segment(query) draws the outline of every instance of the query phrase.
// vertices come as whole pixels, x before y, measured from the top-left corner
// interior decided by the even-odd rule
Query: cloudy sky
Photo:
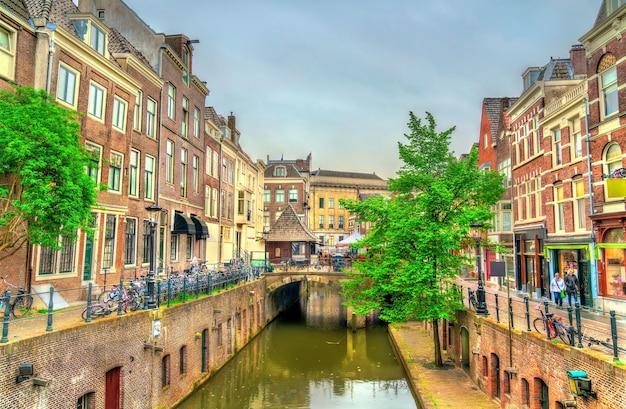
[[[468,151],[472,143],[478,140],[482,100],[486,97],[520,96],[522,88],[521,75],[528,66],[544,66],[551,58],[568,58],[571,45],[592,28],[602,0],[178,0],[123,0],[156,32],[186,35],[201,42],[194,45],[194,74],[207,83],[211,92],[206,102],[224,116],[234,113],[242,136],[241,145],[253,159],[305,158],[311,151],[315,168],[372,173],[392,178],[400,167],[397,144],[405,141],[409,110],[423,118],[426,111],[433,114],[441,131],[456,126],[450,147],[457,155]]]

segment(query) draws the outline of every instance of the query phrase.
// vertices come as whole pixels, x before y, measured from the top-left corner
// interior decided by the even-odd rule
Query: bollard
[[[168,309],[170,307],[171,295],[171,277],[167,279],[167,305]]]
[[[513,303],[512,297],[509,297],[508,299],[509,313],[509,317],[510,327],[515,329],[514,324]]]
[[[10,308],[10,299],[11,293],[8,289],[5,293],[4,301],[5,311],[4,309],[3,324],[2,337],[0,342],[4,343],[8,343],[9,320]]]
[[[530,332],[531,330],[530,314],[529,309],[529,300],[527,296],[524,296],[524,300],[525,308],[526,312],[525,313],[527,325],[527,331]]]
[[[50,294],[49,298],[48,309],[47,326],[46,331],[48,332],[53,331],[53,303],[54,287],[50,286],[49,294]]]
[[[118,292],[118,302],[117,315],[120,316],[122,315],[123,301],[124,303],[123,296],[123,280],[120,280],[120,282]]]
[[[578,348],[582,348],[583,347],[582,340],[581,319],[580,312],[580,305],[577,301],[575,304],[575,313],[576,321],[578,336]]]
[[[161,280],[160,280],[156,282],[157,289],[157,297],[156,301],[157,305],[157,308],[160,308],[161,302],[161,295],[162,291],[161,286]]]
[[[614,354],[613,358],[614,362],[619,360],[618,349],[618,344],[617,346],[618,341],[617,332],[616,315],[614,310],[611,310],[610,313],[611,334],[612,338],[613,352]]]
[[[90,282],[88,286],[88,292],[86,312],[86,317],[85,321],[88,323],[91,322],[91,318],[92,292],[92,288],[93,284]]]
[[[575,331],[573,325],[573,313],[572,315],[573,310],[571,306],[568,306],[567,309],[568,312],[569,326],[568,330],[570,339],[570,345],[574,347],[575,341]]]
[[[500,323],[499,306],[499,300],[498,295],[499,294],[495,293],[495,299],[496,317],[497,323]]]

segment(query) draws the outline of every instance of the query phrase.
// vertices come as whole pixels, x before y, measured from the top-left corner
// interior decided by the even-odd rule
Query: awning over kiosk
[[[174,227],[172,231],[173,234],[179,234],[196,235],[196,230],[195,225],[191,218],[181,213],[176,212],[174,219]]]
[[[196,233],[196,239],[205,239],[209,237],[210,237],[208,225],[205,221],[193,214],[191,214],[190,217],[194,224]]]

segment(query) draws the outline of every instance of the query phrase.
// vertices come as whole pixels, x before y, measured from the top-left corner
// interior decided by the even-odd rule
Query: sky
[[[592,28],[602,0],[201,0],[122,0],[157,33],[182,34],[200,42],[194,45],[192,72],[211,90],[205,104],[225,117],[232,113],[236,116],[241,146],[253,160],[302,159],[311,153],[313,169],[374,173],[384,178],[394,177],[403,164],[398,156],[398,143],[407,143],[409,111],[422,119],[428,111],[435,117],[438,132],[456,127],[451,137],[450,149],[457,156],[467,152],[479,139],[482,100],[487,97],[518,97],[522,90],[522,75],[526,68],[544,66],[552,58],[569,58],[569,49]]]

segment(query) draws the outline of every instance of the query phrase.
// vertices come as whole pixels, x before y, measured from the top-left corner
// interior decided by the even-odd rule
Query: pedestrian
[[[561,277],[559,272],[555,272],[554,277],[550,283],[550,290],[553,295],[554,301],[560,309],[562,307],[563,299],[565,295],[565,290],[566,288],[565,283]]]
[[[566,292],[568,300],[569,306],[572,306],[572,298],[574,301],[574,303],[578,303],[578,299],[579,283],[577,276],[574,274],[574,270],[570,268],[564,278],[564,282],[566,287]]]

